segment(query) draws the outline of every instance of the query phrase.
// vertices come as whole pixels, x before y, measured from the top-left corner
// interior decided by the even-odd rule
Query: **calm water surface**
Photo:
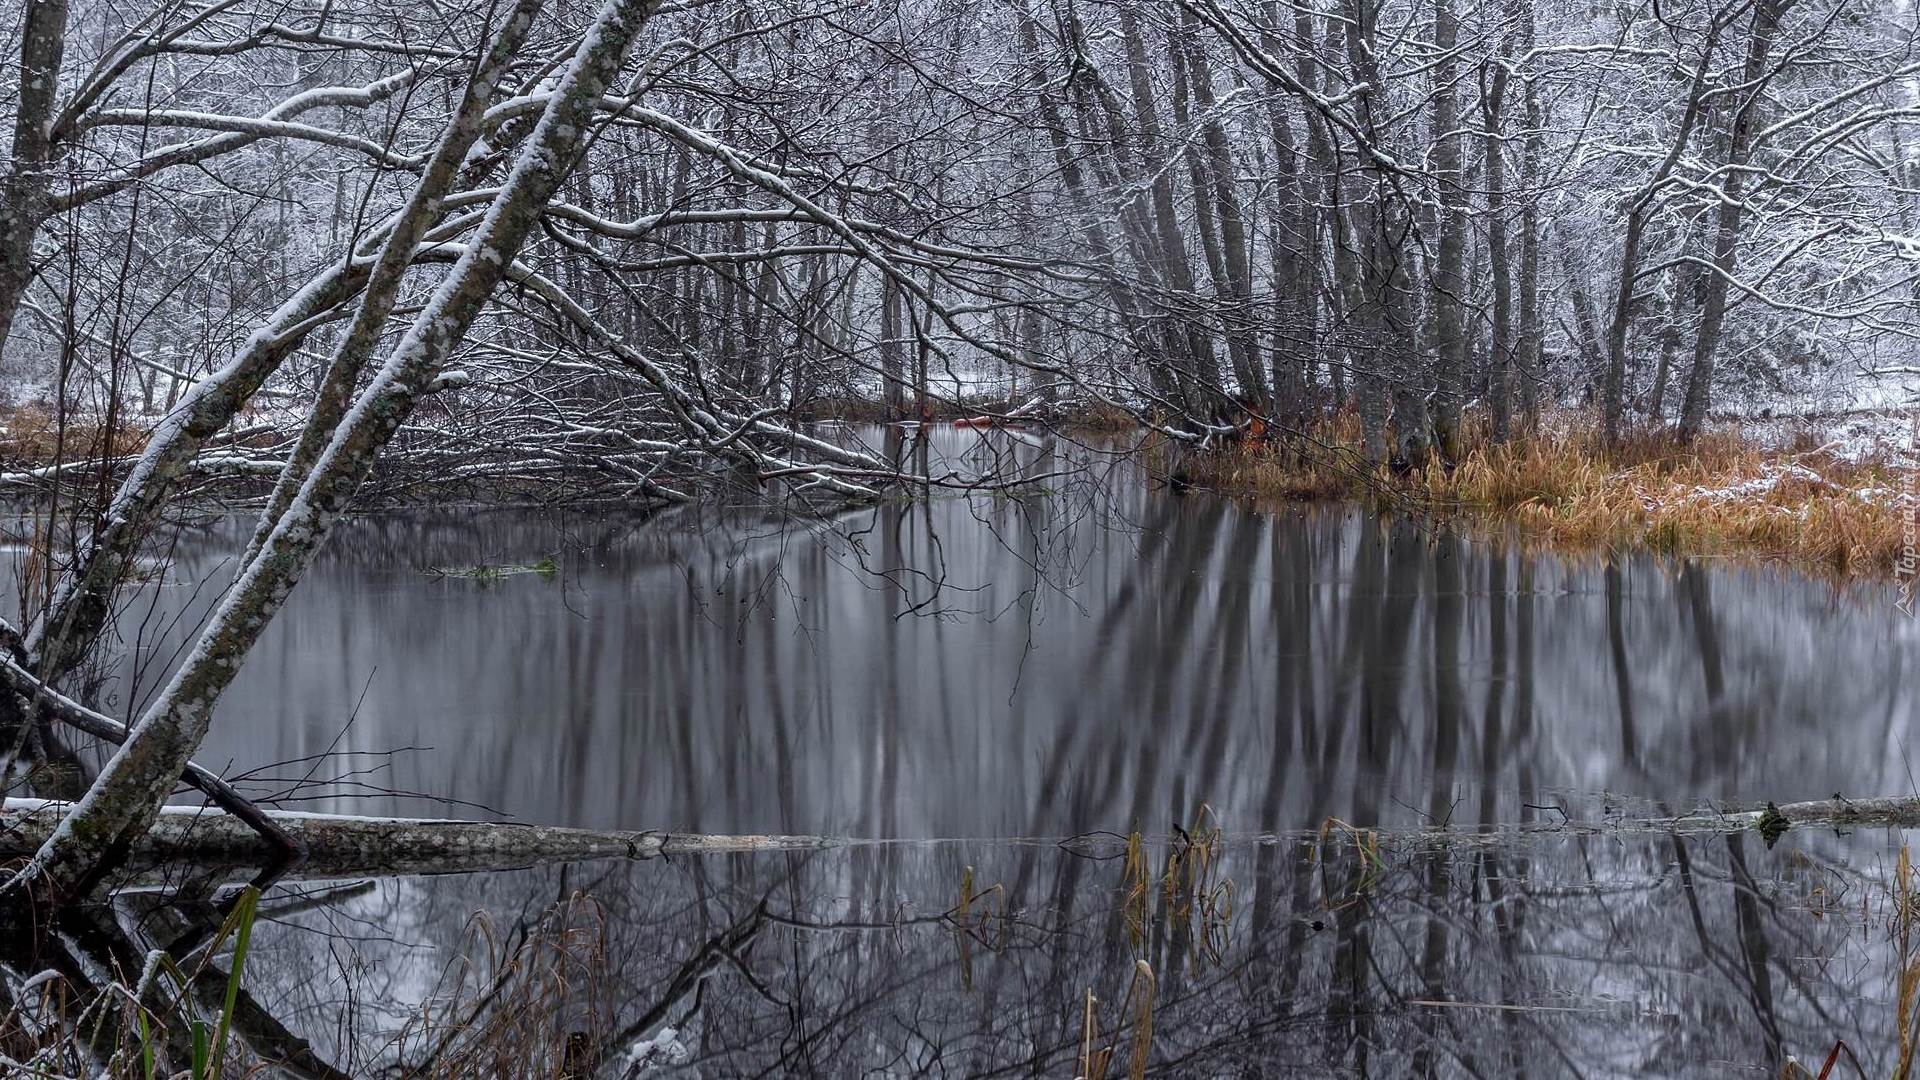
[[[1847,593],[1779,570],[1637,557],[1575,563],[1357,512],[1256,509],[1151,489],[1127,472],[1100,485],[1066,484],[1050,495],[886,504],[820,524],[715,510],[654,516],[473,509],[367,516],[342,527],[223,700],[206,757],[247,769],[333,751],[407,751],[369,783],[471,801],[522,819],[595,826],[897,838],[1062,836],[1092,829],[1159,828],[1206,801],[1235,832],[1309,827],[1331,815],[1365,823],[1517,821],[1557,791],[1610,792],[1685,806],[1703,799],[1786,800],[1913,790],[1909,737],[1920,636],[1883,589]],[[104,692],[121,707],[147,693],[225,577],[250,522],[237,517],[181,538],[169,577],[124,620],[144,662]],[[334,788],[316,809],[419,811],[424,805]],[[557,572],[474,578],[432,572],[534,564],[552,557]],[[1011,442],[1038,472],[1068,454]]]
[[[1702,805],[1911,791],[1916,631],[1883,590],[1835,588],[1785,571],[1637,556],[1569,562],[1484,537],[1348,511],[1257,509],[1152,487],[1123,462],[1052,442],[941,432],[935,450],[956,467],[1011,461],[1031,475],[1090,465],[1038,492],[882,504],[822,522],[721,507],[659,515],[470,509],[370,515],[343,525],[223,700],[203,761],[271,779],[317,809],[479,815],[640,830],[785,833],[916,842],[441,879],[390,879],[276,921],[261,999],[338,1061],[365,1069],[417,1053],[395,1034],[448,991],[440,973],[470,935],[474,912],[508,926],[584,889],[613,974],[598,1005],[564,1019],[645,1069],[673,1075],[1072,1075],[1088,988],[1116,1009],[1139,957],[1161,974],[1154,1064],[1162,1075],[1778,1075],[1789,1056],[1817,1070],[1837,1039],[1882,1075],[1897,1055],[1894,949],[1887,921],[1899,834],[1796,831],[1770,851],[1755,836],[1539,835],[1453,843],[1368,842],[1337,826],[1514,824]],[[100,699],[120,711],[146,697],[225,578],[249,523],[241,516],[182,533],[170,569],[123,617],[130,652]],[[1197,917],[1155,888],[1144,911],[1129,907],[1117,835],[1201,822],[1204,804],[1231,836],[1213,870],[1216,902]],[[946,921],[969,867],[993,919]],[[550,559],[551,573],[471,573]]]

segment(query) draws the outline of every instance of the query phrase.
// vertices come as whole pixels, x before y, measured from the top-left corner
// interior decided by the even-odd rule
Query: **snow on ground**
[[[1841,460],[1854,462],[1880,460],[1902,468],[1920,468],[1920,410],[1899,409],[1880,411],[1862,411],[1833,414],[1753,416],[1729,421],[1766,449],[1784,449],[1803,442],[1810,436],[1820,449]]]
[[[1811,383],[1795,394],[1752,398],[1739,403],[1720,422],[1735,427],[1766,448],[1782,449],[1814,440],[1819,449],[1847,461],[1883,461],[1906,468],[1920,468],[1920,376],[1908,374],[1875,375],[1840,370]]]

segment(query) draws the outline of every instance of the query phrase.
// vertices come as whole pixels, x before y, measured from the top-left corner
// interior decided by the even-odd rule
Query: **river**
[[[782,833],[854,841],[814,850],[376,882],[274,921],[251,968],[262,1002],[334,1060],[360,1070],[429,1053],[422,1004],[458,1000],[445,976],[483,918],[499,937],[577,891],[560,920],[597,942],[575,972],[595,993],[524,1014],[589,1036],[649,1075],[1074,1075],[1090,988],[1109,1032],[1141,958],[1157,973],[1153,1067],[1164,1075],[1779,1075],[1789,1056],[1816,1072],[1838,1039],[1876,1075],[1899,1056],[1893,869],[1902,834],[1795,829],[1771,849],[1755,834],[1678,837],[1551,826],[1713,806],[1915,791],[1910,734],[1920,635],[1883,588],[1818,581],[1777,567],[1638,555],[1559,557],[1492,533],[1344,508],[1256,507],[1153,485],[1127,455],[1047,438],[941,430],[935,463],[1050,477],[1032,489],[892,501],[823,518],[720,505],[658,513],[465,507],[368,514],[343,524],[223,699],[202,759],[313,810],[477,816],[672,833]],[[227,577],[250,522],[241,514],[184,527],[120,621],[129,651],[97,699],[119,713],[145,699]],[[1136,891],[1122,856],[1131,831],[1145,833],[1153,883]],[[1169,851],[1202,868],[1200,889],[1163,887]]]

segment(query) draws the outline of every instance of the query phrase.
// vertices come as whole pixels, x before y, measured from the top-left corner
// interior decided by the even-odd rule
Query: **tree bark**
[[[1466,346],[1463,311],[1466,283],[1463,271],[1468,209],[1459,135],[1460,117],[1456,99],[1458,18],[1452,0],[1434,0],[1435,51],[1440,55],[1432,70],[1432,160],[1438,200],[1438,240],[1429,301],[1430,323],[1426,337],[1431,353],[1436,387],[1433,402],[1433,431],[1441,456],[1449,463],[1461,457],[1461,417],[1466,391]]]
[[[1716,353],[1728,304],[1728,280],[1736,271],[1740,231],[1746,207],[1746,188],[1754,134],[1761,108],[1775,33],[1792,0],[1756,0],[1740,87],[1746,99],[1735,107],[1729,141],[1729,149],[1718,207],[1712,271],[1708,273],[1692,367],[1683,404],[1677,435],[1683,444],[1695,439],[1704,425],[1710,401]]]
[[[19,88],[10,165],[0,206],[0,352],[4,347],[31,276],[34,240],[49,210],[50,170],[53,163],[52,130],[65,45],[68,10],[67,0],[27,0],[20,47]]]
[[[1511,55],[1510,43],[1503,41],[1502,56],[1483,69],[1482,103],[1487,209],[1487,245],[1492,284],[1491,337],[1488,366],[1488,394],[1492,442],[1504,443],[1511,437],[1513,372],[1514,364],[1512,332],[1513,306],[1513,278],[1507,235],[1506,172],[1502,110],[1508,78],[1507,58]]]
[[[42,890],[56,901],[84,896],[98,886],[107,870],[146,833],[207,731],[214,707],[254,643],[287,597],[388,440],[392,438],[502,279],[547,204],[578,159],[603,91],[617,73],[633,35],[658,0],[609,0],[553,90],[533,132],[464,252],[341,426],[266,544],[222,601],[186,658],[83,798],[5,891]]]

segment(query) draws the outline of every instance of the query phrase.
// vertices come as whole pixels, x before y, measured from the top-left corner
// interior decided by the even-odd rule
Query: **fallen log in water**
[[[547,863],[608,859],[649,859],[664,855],[796,850],[891,842],[809,836],[678,834],[655,831],[629,832],[501,822],[344,815],[263,809],[276,826],[306,845],[309,856],[288,875],[291,879],[497,871]],[[1514,834],[1724,833],[1755,829],[1771,840],[1797,826],[1920,828],[1920,795],[1797,802],[1744,811],[1699,810],[1678,816],[1543,820],[1508,826],[1371,831],[1382,838],[1416,842],[1494,842]],[[214,874],[237,867],[258,867],[278,863],[280,852],[247,821],[212,807],[168,806],[132,854],[129,878],[141,879],[143,870],[191,867]],[[0,808],[0,860],[29,856],[53,833],[71,803],[9,797]],[[1247,835],[1257,843],[1304,838],[1316,833]],[[1013,841],[1060,844],[1072,850],[1075,839]]]
[[[541,863],[603,859],[645,859],[673,853],[785,850],[826,846],[830,842],[815,837],[677,835],[651,831],[627,832],[501,822],[362,816],[267,810],[263,814],[307,847],[307,857],[297,868],[298,877],[471,872],[515,868]],[[259,866],[273,862],[281,855],[250,823],[212,807],[167,806],[130,856],[138,864],[191,862],[198,865]],[[31,855],[58,827],[71,803],[10,797],[0,809],[0,859]]]
[[[1782,831],[1789,826],[1798,824],[1903,828],[1920,827],[1920,795],[1866,798],[1854,800],[1837,795],[1830,799],[1776,805],[1770,802],[1763,809],[1720,815],[1696,814],[1674,820],[1684,828],[1688,823],[1694,828],[1757,828],[1764,832],[1776,828]]]
[[[1697,810],[1683,815],[1668,817],[1614,819],[1596,825],[1610,831],[1678,832],[1729,832],[1753,829],[1776,836],[1797,825],[1907,828],[1920,826],[1920,795],[1850,799],[1837,795],[1829,799],[1781,804],[1768,803],[1760,809],[1738,811]],[[1543,823],[1548,830],[1557,827],[1550,823]]]
[[[1330,818],[1321,829],[1309,832],[1264,834],[1257,839],[1265,843],[1322,837],[1332,830],[1370,834],[1380,839],[1406,843],[1497,844],[1514,837],[1619,834],[1727,834],[1751,830],[1759,832],[1770,845],[1790,829],[1800,827],[1843,828],[1920,828],[1920,795],[1851,799],[1837,795],[1829,799],[1780,804],[1768,803],[1759,809],[1743,810],[1704,808],[1673,816],[1607,816],[1596,820],[1572,816],[1559,806],[1534,807],[1557,812],[1562,816],[1509,824],[1365,829]]]

